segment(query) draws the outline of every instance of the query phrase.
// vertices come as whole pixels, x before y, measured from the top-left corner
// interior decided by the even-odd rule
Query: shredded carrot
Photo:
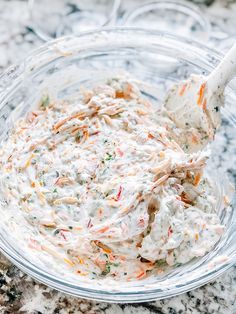
[[[199,171],[194,178],[193,184],[194,186],[198,186],[199,182],[200,184],[201,176],[202,175]]]
[[[71,184],[72,182],[72,180],[66,177],[59,177],[54,184],[55,185],[57,185],[61,187],[65,185]]]
[[[206,108],[207,102],[206,98],[204,98],[202,106],[203,110],[206,111]]]
[[[148,138],[150,139],[154,139],[156,137],[154,136],[150,133],[148,133]]]
[[[124,92],[122,91],[116,90],[115,94],[115,98],[124,98]]]
[[[141,271],[136,277],[136,279],[140,279],[144,276],[145,276],[146,273],[143,271]]]
[[[165,157],[165,152],[164,151],[160,151],[159,154],[160,157]]]
[[[84,261],[81,257],[77,256],[77,258],[80,264],[84,264]]]
[[[112,207],[119,207],[119,203],[118,205],[116,198],[115,200],[116,196],[114,196],[114,199],[107,200],[108,205]]]
[[[85,113],[84,112],[80,112],[78,113],[77,113],[66,118],[57,122],[53,127],[53,129],[54,131],[59,129],[61,126],[67,122],[72,120],[73,119],[78,118],[80,119],[85,117]]]
[[[57,199],[54,201],[54,205],[67,204],[73,204],[78,203],[78,199],[73,197],[63,197],[59,199]]]
[[[137,111],[138,115],[143,116],[147,115],[147,112],[144,110],[140,108],[138,108],[137,110],[136,108],[136,113]]]
[[[45,223],[41,224],[45,227],[50,228],[55,228],[56,226],[55,222],[50,222],[52,223]]]
[[[165,174],[167,175],[164,175],[158,179],[155,183],[152,188],[152,192],[158,185],[162,185],[169,177],[169,174]]]
[[[75,266],[75,263],[70,260],[66,258],[63,259],[64,261],[65,262],[70,266],[72,267]]]
[[[199,96],[197,102],[198,106],[201,106],[202,104],[204,93],[206,85],[206,83],[202,83],[204,84],[201,84],[199,91]]]
[[[179,91],[179,95],[182,96],[183,96],[184,93],[186,89],[187,85],[187,83],[186,83],[182,85]]]
[[[32,123],[38,115],[36,112],[30,112],[28,113],[26,118],[29,123]]]
[[[80,140],[80,144],[83,144],[89,137],[89,132],[86,130],[84,130],[83,133],[83,137],[81,141]]]
[[[26,162],[24,166],[24,168],[28,168],[31,164],[31,162],[35,155],[33,154],[31,154],[31,155]]]
[[[78,231],[82,230],[82,227],[74,227],[73,229]]]
[[[109,231],[109,227],[107,226],[104,227],[97,231],[99,233],[103,233],[107,231],[108,229]]]
[[[185,203],[187,204],[191,204],[192,203],[191,200],[189,200],[185,192],[182,192],[181,196],[181,200]]]
[[[94,243],[106,253],[112,253],[112,250],[107,246],[101,242],[97,240],[95,240]]]
[[[105,115],[102,115],[103,118],[106,123],[111,126],[113,125],[112,119],[107,115],[103,114]]]
[[[196,144],[198,144],[199,141],[196,135],[193,134],[192,137],[192,142]]]
[[[41,191],[37,190],[36,189],[36,193],[38,197],[42,204],[45,204],[45,199],[44,195]]]
[[[189,170],[187,170],[186,175],[187,178],[191,179],[192,178],[191,173]]]

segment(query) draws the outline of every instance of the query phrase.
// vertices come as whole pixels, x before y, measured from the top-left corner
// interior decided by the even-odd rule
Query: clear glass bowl
[[[152,2],[146,3],[133,8],[124,15],[123,20],[124,25],[131,27],[140,27],[142,28],[168,32],[174,34],[192,38],[201,41],[207,41],[209,37],[211,27],[209,22],[202,10],[200,10],[198,6],[188,1],[180,0],[157,0]]]
[[[34,31],[42,40],[47,41],[61,36],[74,34],[75,35],[83,31],[94,30],[104,26],[113,25],[116,20],[120,4],[120,0],[73,0],[69,1],[63,0],[39,0],[41,1],[33,0],[28,0],[30,17],[30,25]]]
[[[6,138],[15,120],[26,112],[32,104],[37,102],[45,91],[57,99],[64,99],[76,95],[81,86],[91,85],[103,80],[108,77],[126,72],[146,83],[140,85],[142,92],[154,102],[159,105],[167,89],[173,82],[187,77],[192,73],[201,73],[206,74],[215,67],[222,57],[219,53],[193,41],[167,34],[139,29],[120,28],[85,33],[75,37],[66,37],[48,43],[31,54],[22,64],[13,66],[0,76],[0,141]],[[48,265],[42,263],[35,258],[31,258],[26,248],[23,250],[17,238],[21,235],[14,236],[12,230],[0,221],[0,247],[2,252],[17,266],[40,282],[69,294],[81,297],[103,301],[118,302],[140,302],[169,297],[185,292],[208,282],[228,269],[236,261],[236,211],[231,207],[222,206],[223,195],[230,192],[230,185],[225,177],[227,173],[235,177],[236,156],[235,152],[236,142],[235,130],[236,120],[236,96],[233,90],[234,82],[226,89],[226,105],[223,111],[223,122],[214,142],[211,146],[213,152],[208,167],[209,174],[215,179],[218,196],[218,207],[220,218],[226,226],[224,234],[213,250],[201,258],[195,259],[184,265],[174,268],[168,273],[159,277],[153,276],[147,279],[131,282],[119,282],[103,280],[97,281],[92,280],[84,282],[80,277],[75,280],[57,273]]]

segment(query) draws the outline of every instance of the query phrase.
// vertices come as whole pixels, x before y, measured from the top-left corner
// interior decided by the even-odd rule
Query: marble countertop
[[[195,314],[199,313],[212,314],[236,314],[236,267],[231,268],[216,280],[202,287],[190,292],[171,298],[159,301],[135,304],[113,304],[101,303],[70,297],[64,294],[51,289],[41,284],[37,283],[27,275],[23,273],[0,254],[0,314],[15,314],[19,313],[32,314],[75,314],[79,313],[94,314],[102,313],[109,314],[148,314],[152,313],[163,314]],[[14,0],[0,0],[0,71],[2,71],[11,64],[21,60],[33,49],[40,46],[42,42],[32,31],[30,27],[29,16],[26,1]],[[224,0],[196,0],[205,12],[212,23],[215,39],[210,45],[222,48],[221,42],[225,42],[226,47],[236,38],[236,1]],[[232,163],[231,170],[232,174],[236,179],[236,165]],[[235,37],[228,38],[228,34]],[[229,154],[236,154],[233,150]],[[126,3],[130,1],[123,1]]]

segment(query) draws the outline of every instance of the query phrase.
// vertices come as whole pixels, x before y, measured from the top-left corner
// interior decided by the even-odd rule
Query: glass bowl
[[[0,76],[0,141],[6,138],[15,120],[24,114],[33,105],[38,102],[42,94],[48,93],[52,98],[61,100],[76,96],[81,86],[90,86],[112,76],[128,72],[132,76],[144,82],[140,87],[143,93],[159,106],[167,88],[176,81],[187,77],[192,73],[201,73],[206,74],[213,69],[223,56],[218,53],[197,42],[168,34],[131,28],[118,28],[84,33],[76,37],[64,37],[48,43],[31,53],[22,64],[13,66]],[[186,264],[172,269],[166,274],[159,276],[151,276],[147,279],[128,282],[116,282],[112,280],[83,280],[79,278],[75,279],[54,271],[51,265],[42,262],[30,255],[27,246],[22,245],[21,235],[14,235],[9,224],[0,221],[0,249],[15,265],[40,282],[71,295],[95,300],[113,302],[141,302],[173,296],[190,290],[206,283],[218,276],[230,267],[236,261],[236,246],[235,242],[236,232],[236,213],[233,206],[222,205],[225,193],[234,193],[226,176],[227,173],[235,178],[236,148],[235,141],[236,109],[235,104],[236,98],[233,81],[226,90],[226,106],[222,112],[223,118],[222,126],[211,146],[213,156],[208,165],[208,171],[215,181],[215,186],[218,196],[218,209],[221,220],[226,226],[225,232],[212,251],[201,258],[197,258]]]
[[[28,4],[30,16],[30,26],[34,31],[42,40],[46,41],[65,35],[76,35],[81,32],[84,31],[94,30],[101,27],[110,25],[111,27],[116,20],[120,4],[120,0],[79,0],[73,0],[69,2],[64,0],[59,1],[55,0],[48,1],[46,0],[28,0]]]
[[[198,6],[188,1],[180,0],[157,0],[152,2],[146,3],[133,8],[124,15],[123,20],[124,25],[131,27],[139,27],[172,33],[174,34],[193,38],[200,41],[207,41],[210,34],[210,23]]]

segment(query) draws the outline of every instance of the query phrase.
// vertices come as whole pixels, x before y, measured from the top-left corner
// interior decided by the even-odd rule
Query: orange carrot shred
[[[186,89],[187,85],[188,84],[183,84],[185,85],[182,85],[180,89],[179,94],[181,97],[183,95]]]
[[[206,98],[204,98],[202,106],[203,110],[206,111],[206,106],[207,102]]]
[[[109,231],[109,227],[107,226],[104,227],[97,231],[100,233],[103,233],[107,231],[108,229]]]
[[[136,279],[138,279],[142,278],[145,274],[144,270],[143,272],[142,270],[136,277]]]
[[[197,102],[198,106],[201,106],[202,104],[204,94],[206,83],[202,83],[204,84],[201,84],[199,91],[199,96]]]
[[[198,172],[195,177],[194,180],[193,185],[196,186],[199,184],[201,177],[201,173]]]

